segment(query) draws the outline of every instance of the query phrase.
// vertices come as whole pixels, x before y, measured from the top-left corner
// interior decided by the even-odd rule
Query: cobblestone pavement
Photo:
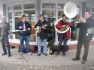
[[[0,62],[0,70],[94,70],[94,64],[86,64],[82,65],[82,64],[68,65],[56,66],[40,66],[26,65],[19,65],[11,64],[3,63],[1,64]]]
[[[77,62],[72,61],[72,59],[75,55],[76,50],[72,50],[68,51],[66,57],[61,56],[63,55],[57,55],[59,56],[54,55],[42,56],[44,55],[40,56],[37,56],[37,54],[34,54],[30,56],[29,54],[25,54],[21,56],[18,52],[18,51],[17,49],[13,49],[11,50],[12,52],[12,57],[7,57],[7,55],[5,56],[1,56],[0,54],[0,66],[0,70],[94,70],[94,53],[93,55],[94,51],[94,47],[92,46],[90,46],[89,56],[88,57],[88,62],[87,60],[86,64],[81,64],[81,61],[75,61]],[[1,55],[2,54],[2,50],[0,47],[0,53]],[[82,52],[83,54],[83,50],[82,48]]]

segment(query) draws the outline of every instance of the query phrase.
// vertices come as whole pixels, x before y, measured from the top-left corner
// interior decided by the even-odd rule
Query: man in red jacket
[[[67,42],[71,37],[71,31],[70,28],[67,32],[63,33],[58,33],[58,38],[59,44],[58,45],[57,54],[56,54],[57,56],[60,52],[61,51],[62,51],[62,55],[65,56],[66,54],[65,53],[68,49]],[[69,22],[68,23],[68,19],[64,14],[62,18],[64,18],[58,22],[56,26],[57,29],[59,30],[63,28],[63,25],[65,25],[69,27],[71,27],[73,24]],[[63,41],[63,45],[62,47],[62,43]]]

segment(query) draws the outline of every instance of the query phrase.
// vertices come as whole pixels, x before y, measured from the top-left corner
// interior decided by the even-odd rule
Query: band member
[[[39,19],[35,27],[36,27],[37,31],[37,40],[38,48],[38,52],[37,56],[40,56],[42,52],[41,53],[41,48],[42,44],[41,46],[42,42],[42,40],[44,45],[43,48],[43,53],[46,57],[47,55],[47,37],[48,39],[47,33],[48,35],[47,30],[47,25],[48,23],[45,19],[43,14],[40,14],[39,17]]]
[[[48,19],[50,24],[49,23],[48,30],[48,47],[49,47],[51,51],[50,54],[54,54],[54,50],[55,46],[54,47],[55,38],[55,34],[54,21],[56,19],[52,18],[50,18]]]
[[[31,26],[28,22],[27,20],[27,16],[23,15],[21,19],[21,23],[20,21],[16,27],[17,30],[19,30],[19,34],[20,44],[20,54],[23,54],[24,50],[25,48],[26,50],[26,52],[30,52],[30,46],[29,41],[30,37],[29,37],[31,34]],[[26,44],[26,47],[24,47],[24,40]],[[32,54],[31,52],[30,54]]]
[[[15,18],[15,29],[16,31],[19,24],[20,21],[21,23],[21,18]],[[19,44],[18,52],[20,52],[20,46]],[[18,37],[18,35],[15,36]]]
[[[89,49],[89,45],[90,41],[92,38],[93,34],[89,34],[88,31],[88,30],[90,27],[94,27],[94,18],[93,20],[92,16],[90,12],[85,12],[84,17],[83,19],[81,16],[80,20],[81,18],[82,23],[78,23],[77,25],[80,29],[79,34],[77,46],[76,57],[72,59],[75,61],[80,60],[80,56],[82,45],[84,45],[84,54],[82,60],[82,62],[80,63],[84,64],[87,60],[88,53]]]
[[[71,38],[70,28],[67,32],[63,33],[58,33],[58,41],[59,41],[57,54],[55,55],[58,55],[59,54],[61,49],[62,49],[62,55],[65,56],[66,54],[65,53],[68,49],[67,41]],[[56,27],[58,28],[56,29],[61,29],[63,26],[64,25],[72,26],[73,24],[69,22],[68,22],[67,18],[68,19],[64,14],[62,18],[63,18],[63,19],[57,23]],[[62,47],[62,43],[63,41],[63,45]]]
[[[7,55],[7,53],[9,58],[11,55],[9,42],[9,38],[8,38],[10,27],[9,23],[6,22],[4,18],[2,24],[3,25],[2,28],[2,33],[1,38],[2,36],[1,42],[3,50],[4,53],[1,55]]]
[[[20,21],[21,23],[21,18],[15,18],[15,30],[17,30],[17,26]]]

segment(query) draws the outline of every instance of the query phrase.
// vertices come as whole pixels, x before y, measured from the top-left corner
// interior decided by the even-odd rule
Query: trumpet
[[[81,16],[82,17],[78,17],[74,18],[73,22],[74,21],[76,23],[81,23],[81,22],[85,23],[86,21],[86,19],[85,18]]]

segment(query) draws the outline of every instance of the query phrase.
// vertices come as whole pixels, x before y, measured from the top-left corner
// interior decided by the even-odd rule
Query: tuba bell
[[[70,18],[74,18],[77,14],[78,13],[78,9],[75,3],[73,2],[67,2],[64,6],[64,13],[66,16],[66,17]]]
[[[64,15],[69,19],[70,19],[74,18],[77,14],[78,13],[78,9],[75,3],[73,2],[67,2],[64,6],[63,12],[64,10]],[[64,18],[61,18],[57,20],[55,24],[55,30],[59,33],[66,33],[70,28],[70,26],[68,25],[62,25],[62,29],[58,29],[56,26],[59,22],[60,21]],[[68,20],[68,22],[69,22],[69,21]]]

